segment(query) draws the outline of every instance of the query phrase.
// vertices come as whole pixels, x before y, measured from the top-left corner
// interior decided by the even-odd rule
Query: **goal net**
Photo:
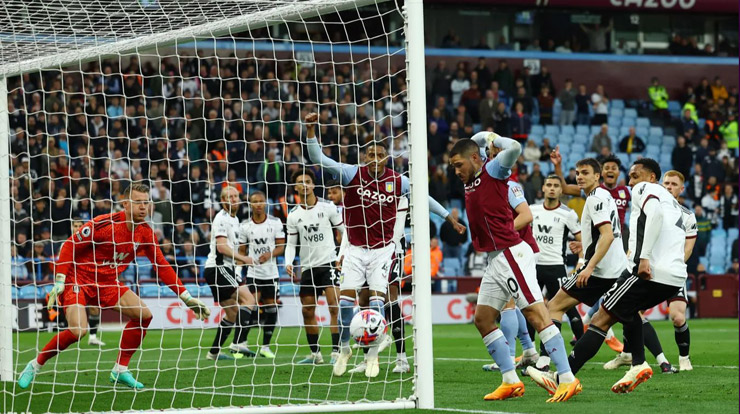
[[[244,412],[323,412],[368,409],[395,409],[433,406],[431,326],[422,17],[421,1],[347,0],[240,1],[232,0],[7,0],[0,14],[0,158],[9,168],[0,170],[0,369],[4,412],[71,412],[149,410]],[[405,283],[396,299],[402,314],[386,314],[389,326],[405,325],[405,333],[391,336],[393,343],[380,353],[380,374],[370,379],[362,372],[334,376],[330,362],[334,328],[326,296],[316,293],[316,322],[323,363],[299,364],[311,352],[304,325],[299,283],[288,276],[284,256],[274,258],[278,270],[273,285],[278,302],[273,307],[264,296],[253,313],[246,344],[257,356],[215,361],[206,358],[225,313],[215,301],[203,275],[213,232],[211,224],[222,207],[220,194],[228,185],[237,189],[240,201],[237,218],[244,224],[256,215],[253,194],[264,193],[268,213],[284,232],[288,213],[301,202],[291,178],[296,171],[312,171],[316,177],[315,195],[331,203],[333,186],[351,189],[307,153],[304,117],[318,112],[317,135],[325,155],[344,164],[362,165],[366,139],[384,140],[388,145],[388,167],[410,178],[410,224],[405,231],[406,246],[397,261]],[[152,205],[148,220],[165,256],[189,292],[211,308],[211,316],[202,323],[157,276],[157,268],[141,253],[117,279],[138,295],[154,315],[145,338],[129,364],[130,371],[145,387],[138,391],[108,382],[127,320],[112,308],[86,307],[90,333],[44,364],[27,389],[19,387],[18,376],[56,334],[68,327],[63,306],[46,310],[60,249],[78,224],[121,209],[122,192],[134,181],[148,184]],[[406,373],[393,371],[402,342],[411,368]],[[363,362],[363,351],[355,349],[348,369]],[[229,336],[220,355],[231,357]],[[266,314],[277,308],[273,329]],[[301,248],[299,244],[295,268],[300,272]],[[244,268],[244,284],[255,283]]]

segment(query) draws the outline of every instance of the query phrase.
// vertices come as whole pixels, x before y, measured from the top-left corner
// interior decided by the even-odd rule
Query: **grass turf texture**
[[[381,364],[381,376],[371,381],[360,375],[331,378],[331,366],[290,366],[308,352],[303,334],[297,329],[282,329],[275,338],[279,344],[275,364],[263,358],[219,362],[216,369],[213,362],[204,358],[215,331],[150,331],[144,342],[144,350],[137,353],[131,363],[133,374],[147,387],[144,391],[134,392],[121,386],[113,387],[108,381],[108,375],[117,354],[118,335],[107,331],[102,337],[109,345],[99,352],[83,343],[72,347],[48,363],[30,390],[20,391],[11,383],[3,383],[2,412],[63,412],[234,406],[315,402],[326,400],[392,399],[400,395],[409,396],[412,385],[408,377],[391,373],[392,364]],[[481,371],[481,365],[490,360],[473,325],[442,325],[434,327],[435,382],[436,405],[441,410],[422,410],[413,412],[444,412],[444,408],[474,412],[509,412],[534,413],[543,411],[568,413],[623,412],[628,406],[630,412],[653,412],[669,409],[672,413],[687,412],[738,413],[738,320],[691,320],[693,371],[663,376],[649,352],[647,361],[653,365],[655,376],[629,395],[615,395],[609,389],[627,370],[606,371],[600,366],[615,355],[605,344],[597,355],[578,375],[584,386],[584,392],[565,404],[546,404],[547,394],[527,378],[523,378],[526,388],[525,397],[506,401],[488,402],[481,400],[483,395],[493,390],[501,381],[500,374]],[[52,334],[23,333],[16,336],[13,343],[21,348],[15,363],[17,373],[36,353],[37,340],[40,348]],[[677,366],[677,350],[670,321],[654,322],[668,359]],[[327,334],[322,349],[328,363],[329,348]],[[294,346],[297,336],[302,347]],[[364,411],[368,414],[382,411]]]

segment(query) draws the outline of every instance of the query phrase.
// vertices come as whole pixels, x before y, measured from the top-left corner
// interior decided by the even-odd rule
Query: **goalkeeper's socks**
[[[502,373],[504,382],[511,384],[519,382],[518,376],[515,371],[514,360],[511,356],[507,342],[501,329],[496,328],[490,333],[483,337],[483,341],[489,353],[499,367]]]
[[[584,331],[583,325],[583,321],[577,308],[573,307],[565,313],[568,316],[571,329],[576,338],[576,340],[580,339],[583,335]]]
[[[233,344],[240,344],[246,341],[248,331],[252,316],[252,310],[245,306],[239,306],[239,308],[237,316],[236,329],[233,340]]]
[[[686,321],[681,327],[675,327],[675,340],[679,350],[679,355],[683,357],[688,357],[690,348],[690,333],[688,325]]]
[[[332,352],[339,352],[340,346],[339,348],[340,336],[339,332],[334,333],[334,332],[331,333],[332,345]]]
[[[224,318],[221,322],[217,329],[217,330],[210,353],[213,355],[218,355],[220,352],[223,345],[226,341],[234,325],[234,322],[229,321]]]
[[[318,353],[320,349],[318,344],[319,336],[318,334],[314,334],[306,333],[307,340],[311,353]]]
[[[518,331],[517,336],[522,346],[522,350],[533,349],[534,351],[534,344],[529,334],[526,320],[523,314],[519,308],[515,308],[515,311],[518,323]]]
[[[573,381],[574,377],[569,364],[564,342],[559,330],[559,324],[553,323],[538,333],[545,346],[550,358],[555,365],[560,379],[563,382],[569,383]]]
[[[39,365],[44,365],[44,363],[80,339],[69,330],[64,331],[59,333],[52,338],[46,345],[39,354],[36,361]]]
[[[131,319],[124,328],[124,330],[120,342],[120,350],[117,363],[121,365],[128,366],[131,358],[138,348],[146,335],[147,329],[153,318],[148,318],[146,319]]]
[[[658,360],[658,363],[662,363],[669,362],[664,358],[662,347],[660,341],[654,328],[647,319],[642,319],[642,325],[644,341],[645,345],[650,351]]]
[[[89,329],[89,334],[92,336],[96,336],[98,331],[98,326],[100,322],[100,314],[96,315],[89,315],[88,319]]]
[[[385,318],[386,316],[384,311],[385,299],[381,296],[371,296],[369,299],[369,308],[374,310],[378,312]]]
[[[575,374],[580,370],[587,361],[594,357],[599,350],[606,337],[606,332],[591,324],[580,340],[576,344],[571,353],[568,360],[572,373]]]
[[[352,318],[354,315],[354,305],[355,303],[354,298],[347,296],[340,296],[340,343],[343,345],[349,343],[350,339],[350,330],[349,330]]]
[[[263,327],[263,345],[266,346],[270,344],[277,321],[278,315],[278,310],[277,306],[267,306],[264,310],[264,319],[265,319]]]
[[[508,344],[510,356],[515,357],[516,355],[516,339],[518,328],[518,320],[514,309],[504,309],[500,315],[500,328]]]

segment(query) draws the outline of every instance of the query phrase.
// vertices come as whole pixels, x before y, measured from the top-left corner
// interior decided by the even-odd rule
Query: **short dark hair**
[[[461,139],[456,142],[450,151],[449,156],[451,158],[457,155],[464,157],[468,157],[474,153],[479,153],[479,147],[477,143],[471,139],[465,138],[466,139]]]
[[[294,172],[291,177],[291,181],[294,185],[297,181],[298,177],[305,175],[311,178],[312,182],[316,184],[316,178],[314,172],[309,169],[303,169]]]
[[[370,136],[366,138],[362,148],[363,151],[365,151],[371,146],[376,146],[383,147],[386,151],[387,152],[389,148],[387,141],[387,140],[391,138],[384,138],[376,140],[374,136]]]
[[[662,175],[660,166],[658,162],[653,159],[649,158],[640,158],[633,163],[633,165],[640,165],[655,174],[656,178],[659,179]]]
[[[610,154],[610,155],[604,158],[601,164],[602,166],[606,164],[607,163],[616,163],[618,168],[622,168],[621,160],[613,154]]]
[[[258,191],[255,191],[250,194],[249,195],[248,199],[252,199],[250,198],[256,195],[259,195],[266,199],[267,199],[265,193],[261,191],[257,190]]]
[[[150,190],[149,186],[142,182],[132,182],[124,191],[122,195],[124,200],[130,198],[132,191],[135,191],[144,193],[149,194]]]
[[[576,162],[576,167],[587,166],[591,166],[595,174],[596,173],[601,174],[601,164],[594,158],[585,158]]]
[[[325,186],[327,189],[330,188],[337,187],[341,185],[339,181],[335,179],[333,179],[325,181]]]
[[[554,179],[560,181],[562,180],[562,178],[556,174],[552,173],[545,178],[545,180]]]

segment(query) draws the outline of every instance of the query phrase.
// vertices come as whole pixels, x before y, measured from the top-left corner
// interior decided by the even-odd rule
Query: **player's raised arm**
[[[450,222],[458,233],[462,234],[465,232],[466,228],[457,221],[440,203],[436,201],[433,197],[429,196],[428,198],[429,202],[429,208],[430,212],[435,214],[443,218],[447,221]],[[402,194],[409,194],[410,184],[409,180],[406,176],[402,176],[401,179]]]
[[[192,310],[198,319],[205,320],[210,316],[210,309],[200,300],[192,297],[186,289],[170,264],[165,258],[161,250],[153,232],[149,229],[150,233],[146,238],[152,241],[144,247],[146,255],[152,263],[157,279],[165,283],[171,290],[177,294],[186,306]]]
[[[358,171],[358,167],[354,165],[350,165],[338,162],[332,159],[324,154],[316,136],[315,128],[318,118],[318,114],[314,113],[310,113],[305,118],[305,122],[307,130],[307,143],[309,159],[314,163],[320,164],[324,168],[331,173],[339,176],[341,184],[346,185],[354,178]]]
[[[485,165],[486,170],[491,177],[499,179],[507,179],[511,173],[511,168],[515,165],[518,158],[522,151],[521,146],[517,141],[510,138],[502,137],[497,134],[492,132],[483,131],[474,135],[471,139],[481,147],[481,156],[483,157],[486,147],[489,151],[489,157],[493,159]]]
[[[580,188],[576,185],[572,184],[567,184],[565,181],[562,169],[562,156],[559,150],[559,146],[555,146],[557,147],[550,153],[550,159],[553,164],[554,168],[553,172],[561,179],[561,183],[563,190],[563,194],[575,196],[580,196],[581,192]]]

